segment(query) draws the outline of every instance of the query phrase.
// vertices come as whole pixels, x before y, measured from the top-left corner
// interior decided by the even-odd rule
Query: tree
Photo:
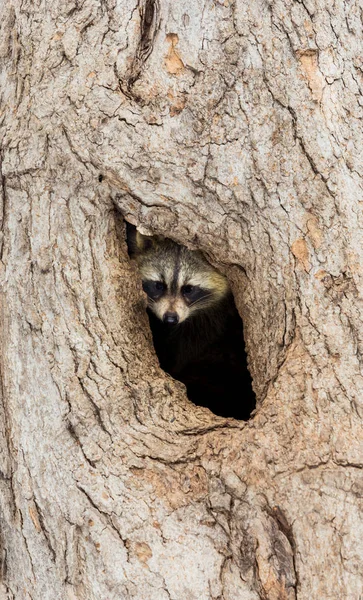
[[[1,439],[0,454],[2,595],[4,599],[270,600],[360,599],[363,593],[362,562],[362,282],[362,55],[358,3],[220,0],[171,2],[159,0],[97,0],[53,2],[12,0],[1,4],[1,165],[2,179],[1,238]],[[257,412],[248,423],[223,419],[189,403],[182,386],[161,371],[153,351],[138,274],[128,258],[121,214],[145,233],[158,233],[205,252],[229,277],[245,327],[246,345],[258,403]]]

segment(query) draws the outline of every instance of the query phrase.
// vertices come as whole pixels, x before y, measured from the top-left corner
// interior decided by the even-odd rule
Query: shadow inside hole
[[[136,258],[141,272],[144,290],[148,295],[148,313],[154,346],[161,368],[186,386],[188,398],[195,404],[209,408],[214,414],[224,417],[233,417],[240,420],[248,420],[256,405],[255,395],[252,389],[252,381],[247,365],[242,321],[237,310],[232,293],[228,286],[217,302],[203,304],[203,297],[200,303],[201,308],[189,316],[189,307],[193,305],[182,290],[189,292],[188,278],[195,281],[199,279],[202,291],[204,278],[206,286],[213,286],[222,276],[206,260],[200,252],[195,252],[164,238],[143,236],[137,232],[134,226],[127,224],[127,239],[130,256]],[[184,310],[183,303],[188,316],[181,323],[173,323],[170,316]],[[169,304],[175,309],[175,313],[169,311]],[[155,309],[157,302],[160,308]]]

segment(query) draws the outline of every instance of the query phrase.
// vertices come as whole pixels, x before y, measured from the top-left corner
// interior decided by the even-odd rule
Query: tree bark
[[[160,0],[10,1],[1,3],[0,47],[1,205],[0,211],[1,385],[0,440],[1,598],[21,600],[262,600],[361,599],[363,591],[362,302],[362,35],[358,2],[209,0],[205,2]],[[259,405],[248,423],[218,417],[188,401],[183,386],[161,371],[153,349],[138,272],[128,258],[121,214],[145,233],[164,235],[203,252],[229,277],[244,324],[249,364]]]

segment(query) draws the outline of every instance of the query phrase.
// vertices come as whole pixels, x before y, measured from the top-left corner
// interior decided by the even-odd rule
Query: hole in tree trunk
[[[148,297],[148,314],[156,353],[162,369],[186,385],[188,398],[197,405],[207,407],[216,415],[244,420],[249,418],[256,405],[256,401],[248,368],[243,335],[243,325],[226,278],[213,267],[199,251],[193,251],[170,240],[159,236],[145,236],[139,233],[134,226],[127,223],[127,239],[129,255],[137,261],[144,289]]]

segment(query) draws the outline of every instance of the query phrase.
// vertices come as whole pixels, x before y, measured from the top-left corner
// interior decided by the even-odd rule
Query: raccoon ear
[[[130,256],[135,255],[142,254],[151,248],[155,247],[160,242],[162,238],[159,236],[150,236],[142,234],[137,230],[135,226],[129,223],[126,223],[126,233],[127,243],[128,249]]]
[[[142,253],[148,250],[154,246],[156,242],[155,241],[154,237],[141,234],[140,232],[136,230],[135,241],[135,251],[141,253]]]

